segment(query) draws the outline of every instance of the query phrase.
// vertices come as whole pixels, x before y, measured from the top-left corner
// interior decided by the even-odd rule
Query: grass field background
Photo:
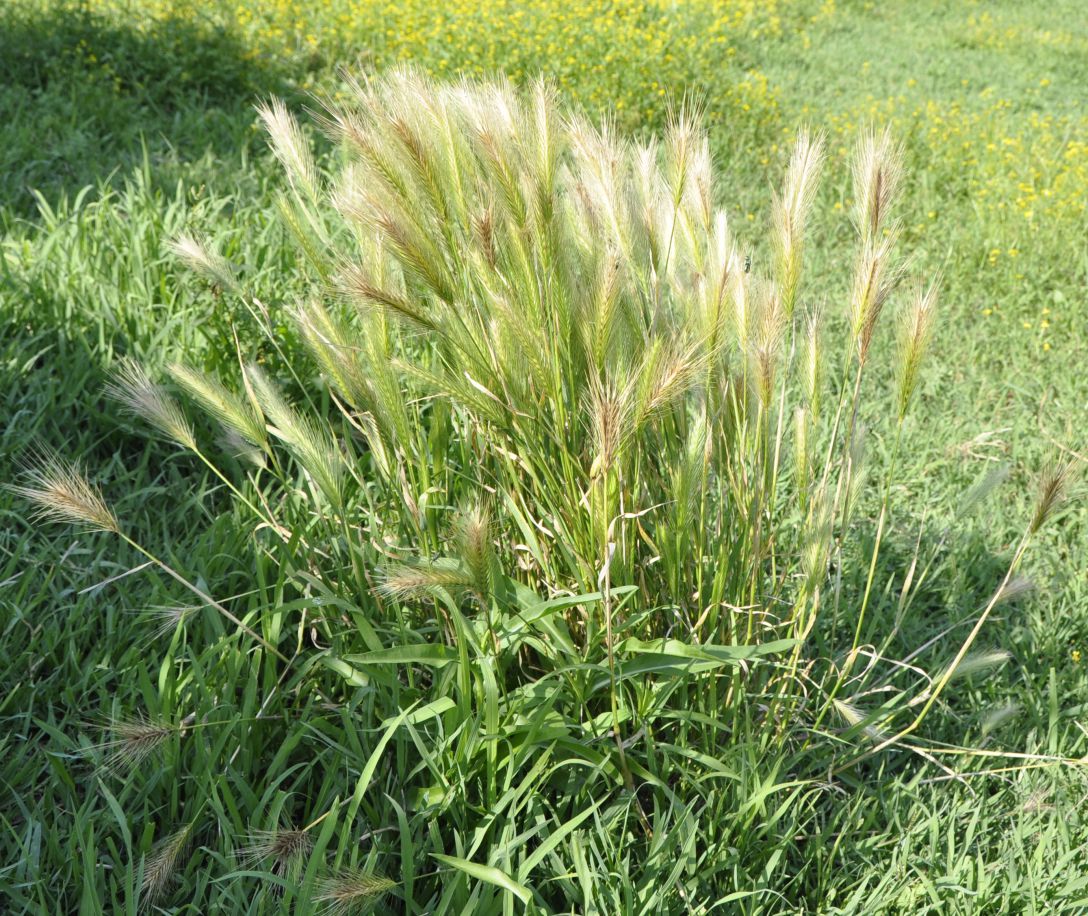
[[[690,93],[705,113],[736,233],[762,251],[767,207],[800,124],[827,131],[831,159],[815,213],[811,295],[834,309],[847,285],[832,256],[849,248],[847,152],[865,124],[889,124],[907,148],[903,238],[919,272],[943,274],[942,310],[918,405],[907,429],[891,544],[906,562],[920,537],[931,549],[932,596],[903,641],[919,645],[983,601],[1032,508],[1032,473],[1054,454],[1084,453],[1088,403],[1088,107],[1088,21],[1078,0],[1038,4],[1003,2],[584,2],[221,3],[17,0],[0,10],[0,478],[14,480],[33,441],[82,459],[138,534],[216,596],[246,596],[267,571],[251,568],[229,499],[192,459],[144,437],[100,394],[110,368],[126,354],[158,366],[181,353],[215,370],[235,361],[228,304],[190,280],[165,247],[183,229],[213,236],[266,303],[290,303],[301,274],[273,205],[280,177],[256,124],[253,103],[276,93],[300,112],[309,92],[341,93],[340,66],[378,71],[408,61],[434,74],[551,75],[568,101],[637,135],[661,128],[671,104]],[[171,636],[156,637],[141,609],[177,603],[175,584],[151,571],[128,574],[140,560],[99,536],[33,526],[21,501],[0,490],[0,891],[10,912],[136,912],[139,861],[185,804],[186,786],[207,783],[205,802],[241,828],[254,817],[276,818],[276,791],[309,791],[325,799],[349,794],[376,737],[343,739],[335,712],[317,709],[287,739],[308,749],[301,763],[272,732],[248,731],[230,770],[209,780],[201,762],[206,748],[121,783],[101,779],[81,754],[95,739],[87,724],[138,706],[154,714],[190,678],[236,683],[233,711],[252,716],[257,693],[241,658],[202,659],[217,670],[182,670]],[[1088,910],[1088,782],[1081,767],[1029,766],[960,779],[898,760],[880,771],[879,783],[843,789],[841,811],[820,836],[799,834],[755,871],[737,867],[738,898],[722,905],[745,912],[1074,913]],[[936,737],[980,747],[1078,757],[1088,754],[1083,723],[1088,694],[1088,516],[1079,505],[1043,534],[1025,569],[1037,588],[990,621],[982,639],[1012,658],[990,676],[968,679],[942,707]],[[278,898],[254,895],[215,841],[186,869],[174,912],[277,912]],[[992,468],[1008,461],[1010,477],[969,517],[959,511],[965,492]],[[873,418],[874,449],[886,449],[880,418]],[[963,771],[1003,769],[982,757]],[[799,879],[791,875],[798,855],[810,865]]]

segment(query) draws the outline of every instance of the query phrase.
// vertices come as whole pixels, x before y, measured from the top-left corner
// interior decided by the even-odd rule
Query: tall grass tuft
[[[821,137],[801,133],[774,201],[768,258],[745,259],[723,205],[731,189],[691,111],[680,110],[661,137],[636,142],[564,109],[545,82],[518,92],[505,81],[441,83],[407,69],[351,87],[344,102],[324,104],[317,121],[341,150],[330,173],[319,170],[295,118],[277,101],[259,110],[288,179],[279,207],[313,274],[311,295],[281,312],[255,299],[232,267],[189,235],[174,250],[217,287],[239,297],[266,338],[259,355],[240,351],[238,379],[215,379],[176,363],[169,372],[194,403],[258,460],[223,466],[169,391],[127,364],[112,389],[121,402],[208,465],[234,496],[263,569],[250,604],[233,609],[137,547],[260,651],[262,727],[310,692],[343,720],[314,728],[351,761],[349,779],[327,772],[345,810],[323,789],[322,851],[340,818],[339,848],[316,900],[344,913],[390,892],[404,895],[408,911],[508,911],[515,901],[618,913],[616,868],[633,869],[659,912],[737,890],[738,874],[758,884],[760,842],[824,816],[828,772],[856,774],[886,748],[926,749],[907,743],[955,677],[994,667],[1004,655],[968,653],[996,603],[1014,589],[1022,548],[958,647],[941,640],[897,662],[889,648],[910,605],[912,574],[884,554],[904,421],[915,400],[936,313],[936,284],[916,284],[902,305],[893,407],[870,396],[869,367],[885,356],[880,321],[909,271],[896,246],[902,154],[887,132],[864,134],[853,157],[855,257],[840,258],[843,306],[809,302],[803,267],[824,153]],[[118,532],[118,522],[83,478],[54,461],[21,488],[46,514]],[[369,824],[397,825],[398,841],[374,846],[407,874],[396,886],[355,864],[364,811]],[[311,853],[309,834],[280,831],[257,837],[243,856],[283,866]],[[1064,467],[1047,475],[1023,544],[1055,513],[1070,479]],[[441,878],[417,866],[428,855],[452,866]],[[873,428],[895,437],[883,465]]]

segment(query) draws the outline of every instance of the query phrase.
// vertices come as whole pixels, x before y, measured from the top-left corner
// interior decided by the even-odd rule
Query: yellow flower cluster
[[[435,74],[489,75],[502,71],[517,82],[541,73],[548,75],[570,100],[594,112],[610,111],[622,129],[660,125],[669,107],[689,93],[704,107],[709,122],[744,122],[745,134],[778,123],[778,102],[765,77],[745,63],[739,49],[756,40],[802,32],[807,24],[833,13],[833,0],[827,0],[810,16],[804,0],[694,0],[681,4],[668,0],[524,0],[442,0],[271,0],[259,3],[222,0],[83,0],[80,8],[128,23],[137,31],[151,30],[166,23],[189,20],[212,24],[238,40],[243,58],[274,64],[291,63],[302,89],[324,83],[329,63],[356,63],[378,70],[408,62]]]
[[[501,71],[515,81],[546,73],[570,100],[592,111],[611,111],[622,128],[633,129],[660,122],[670,103],[689,90],[698,96],[712,122],[739,113],[749,114],[749,124],[766,125],[775,120],[777,104],[764,76],[738,64],[738,43],[781,34],[792,5],[785,0],[699,0],[681,5],[667,0],[494,0],[485,4],[470,0],[396,0],[320,0],[316,4],[299,0],[277,0],[261,5],[240,5],[233,11],[237,23],[249,35],[255,54],[295,53],[304,48],[322,48],[323,53],[342,60],[359,60],[379,70],[399,63],[411,63],[435,74],[490,75]]]
[[[966,197],[980,220],[992,230],[1002,230],[1002,238],[1014,241],[1021,233],[1041,223],[1052,224],[1083,220],[1088,212],[1088,116],[1030,112],[1006,99],[988,99],[983,92],[982,104],[966,104],[962,101],[913,101],[902,95],[869,104],[866,108],[827,119],[844,146],[855,136],[860,125],[871,122],[891,124],[896,135],[906,139],[911,157],[911,171],[916,178],[928,173],[938,197]]]
[[[1056,30],[1030,29],[999,21],[989,11],[968,17],[962,41],[967,47],[1006,51],[1017,51],[1024,50],[1036,52],[1041,48],[1054,49],[1064,51],[1075,51],[1082,54],[1088,50],[1088,41],[1068,30]]]

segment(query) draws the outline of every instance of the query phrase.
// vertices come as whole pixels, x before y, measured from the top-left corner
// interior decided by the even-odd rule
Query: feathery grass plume
[[[389,564],[380,570],[378,589],[381,594],[399,600],[409,600],[429,596],[433,589],[440,588],[458,592],[474,589],[476,584],[472,573],[463,565],[454,561],[422,561],[414,564],[406,563]]]
[[[665,180],[673,190],[674,197],[691,229],[705,233],[711,227],[713,216],[713,169],[708,137],[700,125],[700,109],[688,97],[677,112],[673,114],[665,136],[666,167]]]
[[[586,351],[592,355],[593,363],[599,371],[604,369],[620,332],[620,320],[623,316],[621,300],[624,294],[623,257],[618,248],[610,246],[599,260],[591,293],[587,298],[591,304],[587,320],[581,324]]]
[[[667,237],[667,206],[663,197],[658,166],[660,145],[655,138],[636,146],[633,152],[631,165],[632,177],[628,204],[632,237],[626,240],[631,245],[623,251],[630,261],[643,261],[646,275],[658,275],[665,267],[665,245]]]
[[[454,524],[455,538],[459,554],[473,584],[473,589],[480,600],[487,602],[492,592],[494,576],[495,553],[492,537],[492,520],[490,512],[486,506],[475,505],[460,512]]]
[[[859,139],[852,162],[855,205],[854,219],[859,233],[866,244],[874,245],[886,229],[892,225],[890,218],[903,174],[903,148],[894,142],[889,127],[878,133],[870,127]]]
[[[733,309],[732,319],[737,351],[744,354],[749,353],[749,344],[752,328],[751,285],[748,271],[733,271],[730,281],[730,290]]]
[[[712,448],[706,422],[705,415],[698,415],[690,426],[684,452],[670,470],[671,482],[670,490],[674,501],[677,530],[686,531],[699,497],[704,489],[707,469],[712,463]]]
[[[700,154],[705,148],[705,134],[698,128],[696,113],[686,98],[679,109],[671,111],[664,137],[664,179],[675,208],[680,205],[690,188]],[[696,192],[695,197],[703,196]]]
[[[355,869],[343,869],[320,881],[315,894],[315,902],[327,904],[323,912],[331,916],[351,916],[365,911],[393,888],[397,886],[395,882],[383,876]]]
[[[851,306],[851,328],[859,360],[863,365],[867,360],[876,325],[884,306],[901,279],[902,267],[893,262],[894,235],[875,241],[865,241],[855,271],[850,300]]]
[[[371,415],[381,438],[381,450],[387,451],[397,448],[408,453],[415,438],[399,379],[392,366],[385,327],[380,319],[367,323],[363,338],[348,320],[313,300],[294,311],[293,316],[312,354],[333,386],[349,404],[357,410]]]
[[[141,714],[135,717],[112,719],[103,728],[113,735],[111,739],[93,746],[92,750],[100,750],[105,752],[101,767],[108,772],[135,768],[161,749],[165,743],[180,731],[178,726],[154,721]]]
[[[688,344],[679,341],[651,348],[640,368],[633,417],[635,431],[654,418],[658,413],[681,400],[698,380],[706,367],[707,354],[700,344]]]
[[[855,428],[848,448],[846,468],[846,483],[842,511],[842,524],[846,526],[859,499],[867,476],[867,449],[868,427],[860,422]]]
[[[27,468],[21,477],[26,483],[9,486],[10,491],[35,505],[34,517],[39,520],[59,521],[117,534],[121,532],[118,520],[96,487],[87,480],[78,465],[67,461],[54,452],[44,449],[30,454]]]
[[[1035,583],[1026,577],[1018,574],[1002,584],[993,599],[994,605],[1009,603],[1033,592],[1036,587]]]
[[[232,429],[224,429],[218,440],[222,449],[236,459],[246,461],[262,469],[267,466],[267,461],[269,452],[253,445],[245,438]]]
[[[793,316],[802,267],[805,228],[816,194],[823,157],[823,135],[812,136],[807,130],[802,130],[798,135],[791,157],[782,191],[775,195],[772,207],[774,242],[777,264],[777,279],[781,292],[784,312],[788,321]]]
[[[990,466],[978,481],[969,488],[962,498],[958,511],[959,515],[963,517],[972,512],[986,500],[992,492],[1004,482],[1009,476],[1012,466],[1007,462],[1002,462]]]
[[[282,165],[292,187],[310,200],[316,199],[319,189],[317,174],[311,151],[294,116],[289,112],[281,99],[274,98],[255,107],[267,133],[274,154]]]
[[[178,871],[184,864],[192,838],[195,821],[185,825],[156,844],[145,859],[141,889],[142,898],[145,904],[152,904],[160,898],[173,880],[177,877]]]
[[[313,847],[313,837],[307,830],[290,827],[281,827],[274,830],[256,830],[249,835],[247,844],[241,847],[237,853],[239,860],[246,865],[259,865],[269,862],[274,874],[284,876],[296,869],[310,853]]]
[[[632,400],[633,389],[630,383],[619,391],[614,380],[603,382],[594,375],[587,393],[584,409],[594,440],[594,456],[589,478],[594,479],[608,472],[622,455],[624,442],[631,432],[631,417],[634,407]]]
[[[176,383],[192,397],[199,405],[221,425],[228,434],[233,434],[261,451],[268,452],[268,437],[264,421],[252,404],[228,389],[215,378],[192,367],[179,363],[172,363],[167,370]]]
[[[158,606],[148,609],[147,613],[155,620],[157,625],[149,638],[153,640],[165,635],[171,634],[188,619],[200,610],[200,606]]]
[[[983,718],[981,724],[982,736],[987,736],[1006,722],[1015,717],[1021,712],[1021,706],[1016,703],[1011,703],[990,711]]]
[[[802,345],[801,368],[803,394],[809,411],[814,420],[820,415],[822,381],[823,377],[823,354],[820,344],[820,331],[822,315],[822,309],[817,307],[810,310],[805,318],[805,331]]]
[[[1031,534],[1036,532],[1062,507],[1068,496],[1070,487],[1079,468],[1074,460],[1053,461],[1040,476],[1035,510],[1030,526]]]
[[[245,370],[259,404],[273,425],[272,432],[286,444],[303,469],[332,504],[338,506],[342,504],[345,463],[343,455],[326,428],[320,427],[287,404],[273,384],[259,367],[250,364]]]
[[[826,579],[833,531],[833,503],[826,488],[818,488],[810,501],[802,542],[801,567],[805,577],[806,589],[810,594]]]
[[[168,249],[192,270],[203,277],[214,286],[237,293],[240,289],[235,270],[228,260],[211,249],[206,241],[194,235],[186,233],[180,235],[168,243]]]
[[[763,281],[758,285],[755,300],[757,310],[755,331],[750,342],[750,357],[753,368],[752,380],[763,408],[768,411],[773,403],[776,374],[781,356],[786,326],[786,318],[780,292],[770,281]]]
[[[540,76],[532,81],[529,92],[528,133],[530,138],[528,155],[533,165],[532,171],[536,177],[536,209],[546,218],[545,210],[550,209],[553,204],[562,148],[561,125],[557,94],[554,84]]]
[[[951,667],[936,681],[957,679],[971,676],[981,672],[987,673],[1009,661],[1012,657],[1011,653],[1005,650],[978,651],[967,655],[953,668]]]
[[[347,264],[342,267],[338,276],[338,286],[344,295],[362,304],[376,306],[420,329],[428,331],[438,331],[439,327],[436,320],[407,295],[395,289],[380,284],[374,280],[367,268],[356,264]]]
[[[857,728],[865,722],[868,716],[852,703],[832,697],[832,706],[849,729]],[[871,740],[876,741],[883,740],[886,736],[885,732],[870,723],[863,726],[861,730],[864,735]]]
[[[729,320],[729,312],[726,306],[730,291],[730,284],[734,273],[742,270],[729,230],[727,217],[724,211],[715,211],[711,233],[707,246],[706,262],[703,273],[697,280],[699,291],[700,314],[704,335],[712,352],[719,351],[724,355],[727,343],[727,331]]]
[[[130,413],[143,419],[172,441],[188,449],[196,451],[197,445],[192,428],[176,400],[160,385],[152,381],[146,371],[134,360],[124,359],[114,371],[113,380],[106,388],[106,393],[125,407]]]
[[[371,410],[372,399],[367,378],[367,368],[361,359],[361,348],[357,345],[349,327],[316,300],[293,309],[291,315],[312,355],[333,387],[355,408],[361,410]]]
[[[380,232],[384,241],[395,255],[406,276],[411,278],[417,286],[448,305],[453,304],[456,298],[456,285],[449,265],[440,246],[408,217],[372,200],[371,221]]]
[[[903,313],[900,320],[897,399],[898,417],[901,422],[904,418],[916,386],[921,363],[931,335],[936,309],[938,281],[934,280],[928,288],[919,287],[915,292],[911,303]]]

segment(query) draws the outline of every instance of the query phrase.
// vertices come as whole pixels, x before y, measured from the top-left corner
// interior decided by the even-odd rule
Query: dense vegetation
[[[721,2],[674,4],[311,4],[61,3],[22,0],[0,12],[3,392],[0,582],[4,736],[0,887],[12,912],[283,911],[501,912],[1080,912],[1086,907],[1084,797],[1085,519],[1062,469],[1081,454],[1088,120],[1078,108],[1088,35],[1070,8]],[[521,88],[456,93],[429,79],[502,72]],[[350,77],[408,62],[418,69],[365,90]],[[86,529],[31,523],[34,502]],[[538,70],[551,77],[559,102],[531,82]]]

